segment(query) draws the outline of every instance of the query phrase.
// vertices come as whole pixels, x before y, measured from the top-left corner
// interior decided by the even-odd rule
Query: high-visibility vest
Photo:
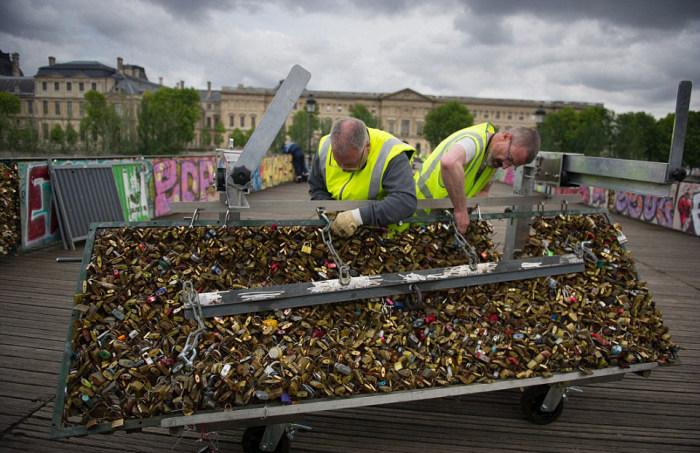
[[[345,172],[341,169],[331,166],[331,163],[337,165],[331,151],[330,135],[326,135],[321,139],[318,152],[321,165],[322,178],[325,182],[326,188],[335,200],[382,200],[386,195],[381,183],[383,175],[389,162],[401,153],[406,152],[410,163],[415,149],[386,132],[368,127],[370,146],[366,165],[363,169],[352,172]]]
[[[467,198],[472,197],[482,190],[496,170],[486,165],[482,168],[485,157],[489,139],[488,134],[495,134],[495,127],[489,123],[484,123],[457,131],[442,141],[428,157],[422,165],[419,171],[413,175],[416,182],[416,193],[418,199],[435,198],[445,198],[449,196],[442,179],[440,160],[453,144],[465,138],[473,140],[476,146],[476,154],[464,169],[465,179],[464,191]]]

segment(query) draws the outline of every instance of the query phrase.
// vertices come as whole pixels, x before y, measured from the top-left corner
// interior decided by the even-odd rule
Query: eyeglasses
[[[332,161],[329,165],[334,168],[339,169],[345,172],[354,172],[360,170],[363,166],[363,160],[364,156],[367,146],[363,147],[363,148],[358,161],[355,165],[351,166],[341,166],[336,163]]]
[[[504,161],[509,167],[514,166],[514,161],[513,163],[512,155],[510,150],[512,143],[512,139],[511,139],[508,147]]]

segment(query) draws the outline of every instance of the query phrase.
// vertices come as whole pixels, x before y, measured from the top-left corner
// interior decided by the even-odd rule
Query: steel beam
[[[585,268],[583,259],[573,254],[568,254],[489,263],[480,263],[474,271],[468,265],[388,274],[352,277],[348,285],[342,285],[338,279],[218,292],[202,293],[197,296],[205,318],[237,314],[324,304],[413,293],[417,290],[421,292],[471,286],[565,274],[583,272]],[[194,319],[193,310],[189,308],[184,311],[187,319]]]

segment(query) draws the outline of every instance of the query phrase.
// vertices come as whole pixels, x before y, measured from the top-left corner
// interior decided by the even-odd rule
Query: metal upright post
[[[512,218],[507,225],[503,256],[503,260],[513,260],[515,250],[520,250],[527,239],[530,231],[530,218]],[[513,190],[514,195],[528,195],[533,191],[535,175],[535,160],[533,162],[523,166],[517,167],[515,171]],[[514,205],[511,209],[515,212],[532,211],[532,205]]]

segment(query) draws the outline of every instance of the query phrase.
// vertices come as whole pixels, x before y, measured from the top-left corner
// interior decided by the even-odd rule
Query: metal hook
[[[193,213],[189,227],[191,228],[194,226],[194,222],[198,220],[199,214],[199,210],[200,209],[196,208]]]

